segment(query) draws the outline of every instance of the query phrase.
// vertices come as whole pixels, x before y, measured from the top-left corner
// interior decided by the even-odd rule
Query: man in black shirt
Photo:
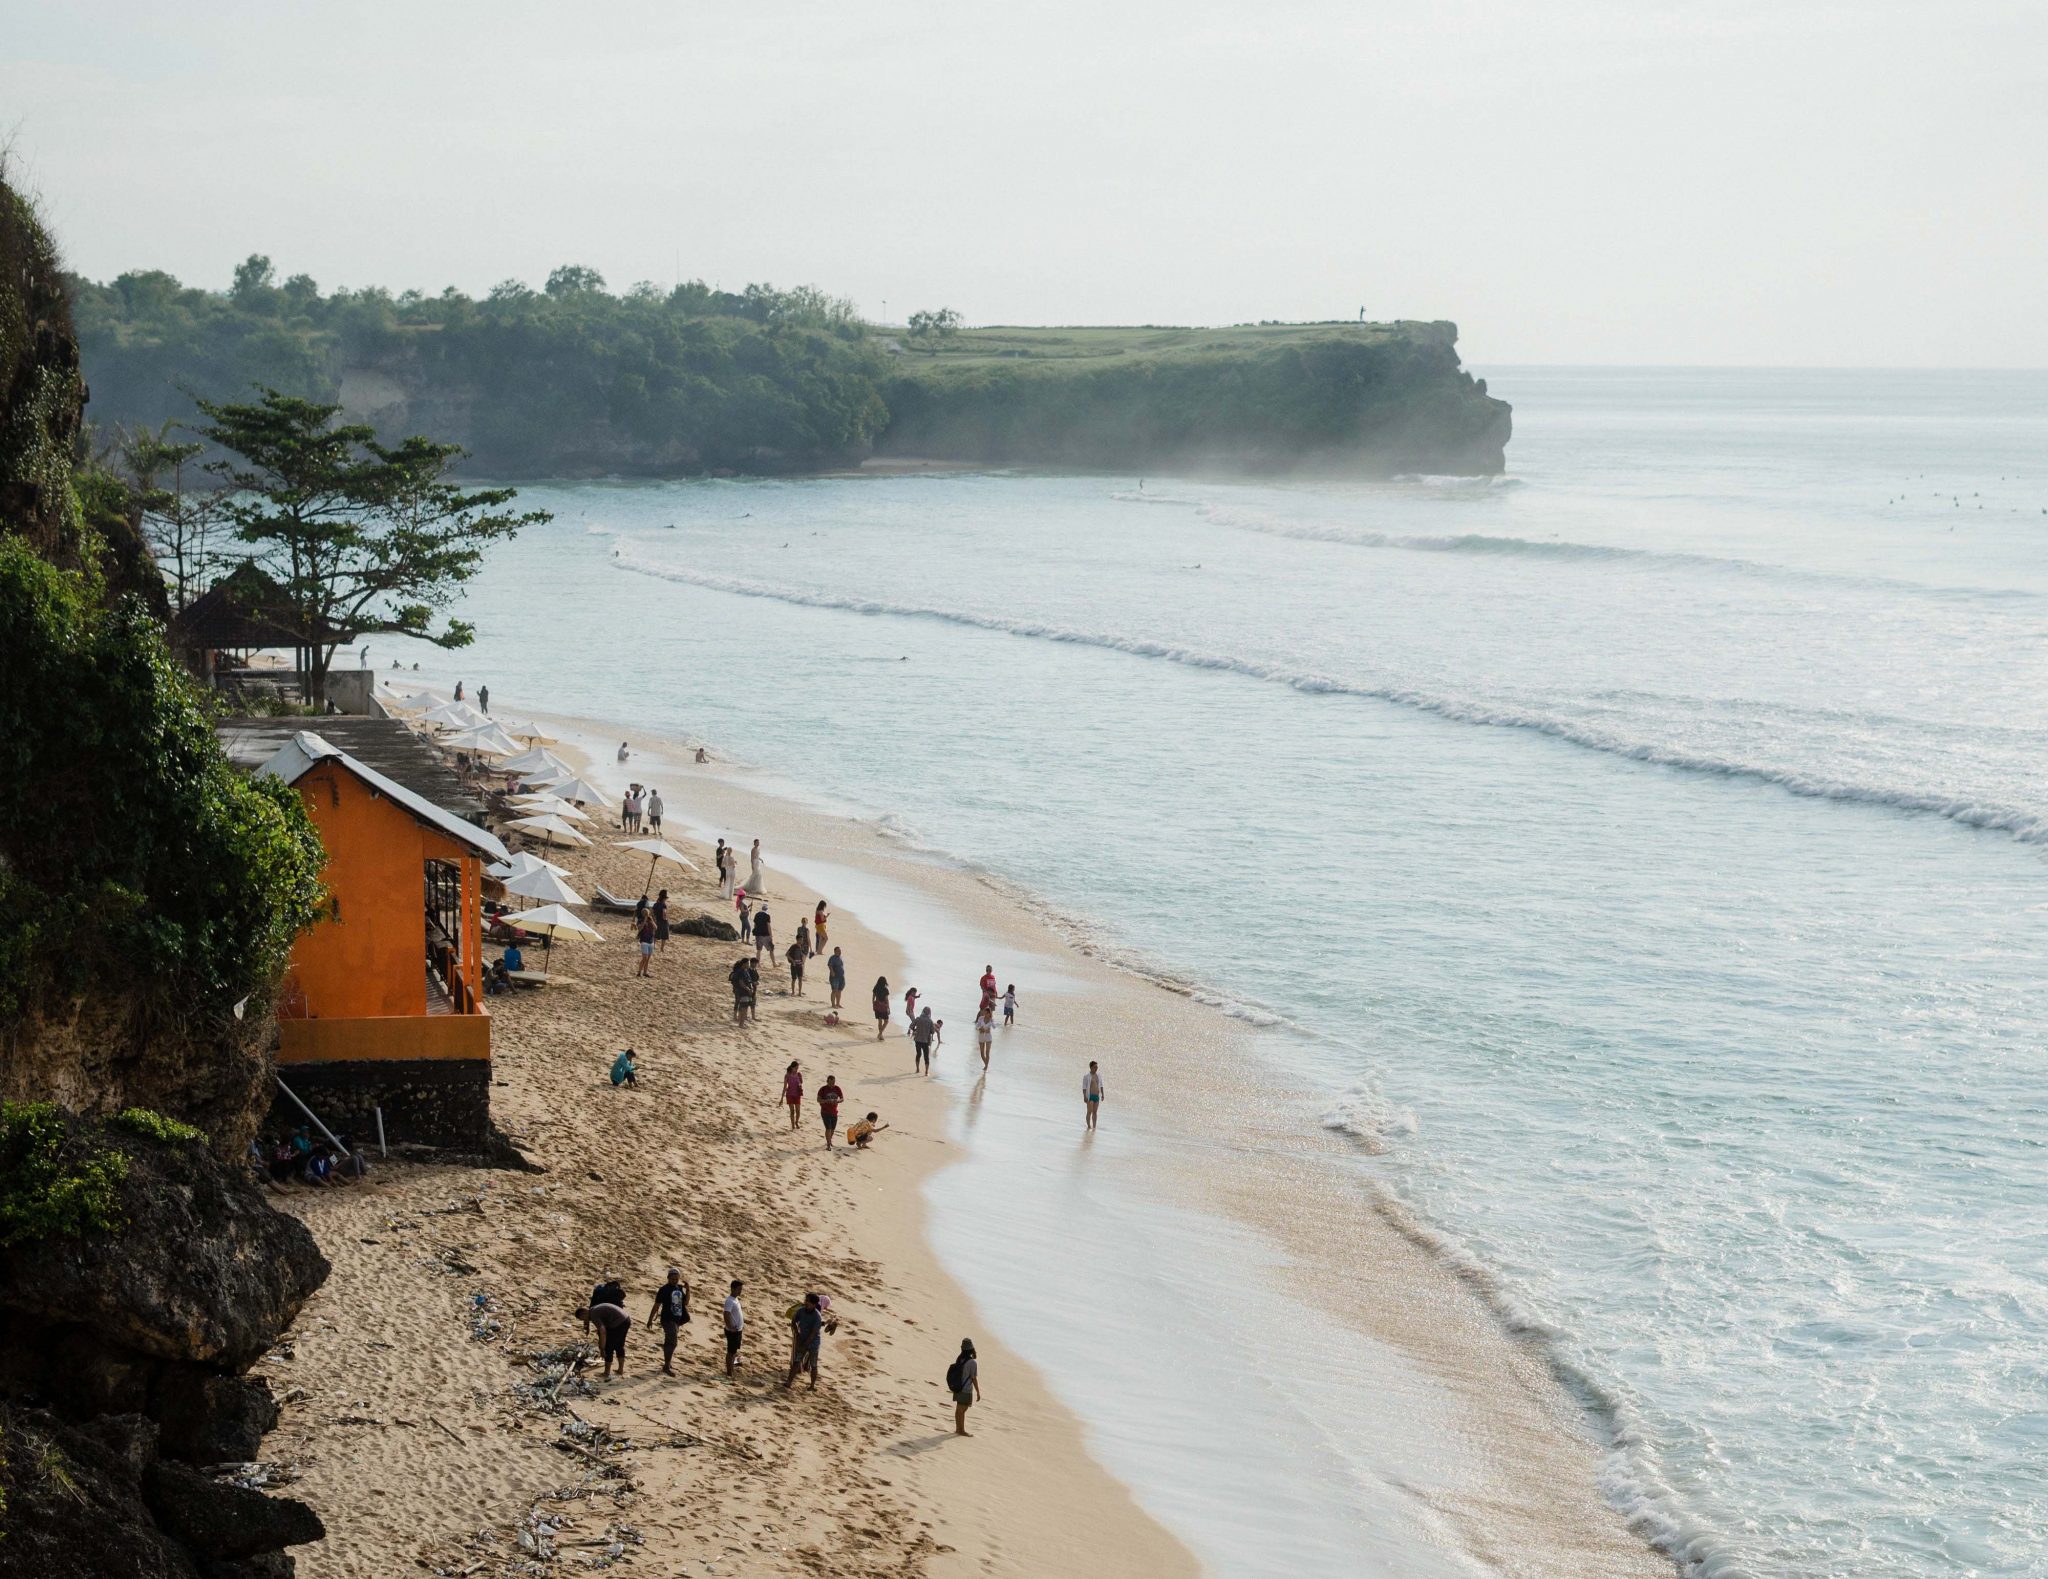
[[[688,1284],[682,1281],[679,1269],[670,1267],[666,1282],[657,1288],[648,1322],[659,1321],[662,1329],[663,1373],[673,1375],[672,1362],[681,1326],[690,1321]]]
[[[609,1304],[623,1307],[625,1298],[623,1284],[616,1275],[608,1271],[593,1289],[588,1304],[592,1306]],[[587,1332],[589,1323],[584,1325]]]

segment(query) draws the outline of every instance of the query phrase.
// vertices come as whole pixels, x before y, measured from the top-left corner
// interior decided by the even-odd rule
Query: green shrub
[[[188,680],[175,666],[156,623],[135,598],[100,608],[83,576],[58,569],[0,530],[0,796],[0,1041],[12,1035],[38,1011],[90,992],[111,993],[179,1024],[223,1024],[239,999],[268,994],[298,933],[316,914],[322,851],[297,794],[275,781],[245,779],[227,762]]]
[[[205,1142],[206,1136],[200,1129],[149,1109],[132,1107],[116,1115],[110,1122],[141,1136],[165,1143]]]
[[[118,1152],[92,1143],[83,1132],[69,1129],[52,1103],[21,1104],[0,1102],[0,1250],[26,1241],[113,1231],[124,1223],[118,1195],[127,1173],[127,1159]]]

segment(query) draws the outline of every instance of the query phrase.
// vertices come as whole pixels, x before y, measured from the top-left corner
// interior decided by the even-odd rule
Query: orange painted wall
[[[371,1018],[426,1014],[424,866],[428,859],[457,860],[465,869],[465,888],[471,888],[476,857],[465,846],[435,830],[331,761],[304,774],[296,785],[329,855],[323,878],[335,905],[334,913],[313,925],[294,945],[291,964],[310,1016],[317,1018]]]

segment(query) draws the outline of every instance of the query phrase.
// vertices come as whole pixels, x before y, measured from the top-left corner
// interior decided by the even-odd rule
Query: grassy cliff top
[[[945,376],[956,371],[1027,367],[1074,369],[1117,362],[1172,361],[1186,363],[1315,344],[1383,347],[1401,344],[1454,345],[1457,326],[1446,321],[1398,321],[1379,323],[1330,321],[1310,323],[1261,323],[1212,328],[1169,326],[989,326],[958,329],[949,336],[913,336],[883,329],[892,373]]]

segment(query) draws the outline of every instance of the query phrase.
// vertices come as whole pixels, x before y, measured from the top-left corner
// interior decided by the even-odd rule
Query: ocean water
[[[483,634],[457,666],[508,699],[695,736],[1029,890],[1122,958],[1193,984],[1320,1093],[1321,1117],[1447,1257],[1482,1271],[1505,1319],[1538,1334],[1604,1443],[1606,1494],[1694,1571],[1714,1575],[2040,1575],[2048,1556],[2048,852],[2048,374],[1486,370],[1518,416],[1507,479],[1411,478],[1383,485],[989,475],[771,482],[595,483],[525,490],[558,519],[495,553],[461,610]],[[1306,1550],[1299,1571],[1350,1572],[1344,1552]]]

